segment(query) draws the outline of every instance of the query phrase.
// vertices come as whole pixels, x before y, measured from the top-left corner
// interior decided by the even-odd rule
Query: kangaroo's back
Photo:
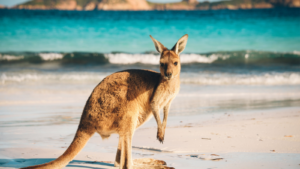
[[[112,100],[105,98],[105,96],[110,95],[116,99],[120,102],[130,102],[140,98],[138,96],[145,95],[151,95],[154,91],[158,84],[161,76],[158,72],[147,70],[132,69],[130,70],[126,70],[115,73],[107,77],[100,82],[95,88],[91,96],[93,98],[100,98],[100,105],[105,104],[105,102],[109,100],[109,102],[115,102]]]

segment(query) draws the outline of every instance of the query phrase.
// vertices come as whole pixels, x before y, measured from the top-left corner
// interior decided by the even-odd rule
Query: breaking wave
[[[7,52],[5,53],[0,53],[0,64],[28,63],[38,64],[49,63],[72,64],[117,64],[121,65],[136,64],[143,64],[154,65],[158,64],[159,60],[159,55],[155,53],[151,52],[140,54],[118,53],[97,53],[75,52],[70,53],[48,52],[37,53],[31,52]],[[188,54],[181,54],[181,64],[207,64],[230,65],[234,64],[241,65],[268,65],[272,64],[287,65],[300,65],[300,52],[296,51],[287,53],[277,52],[248,51],[247,51],[243,51],[217,52],[198,54],[194,53]]]
[[[117,52],[109,53],[98,53],[76,52],[67,53],[51,52],[18,52],[7,52],[5,53],[0,53],[0,84],[21,83],[42,83],[49,82],[62,83],[66,82],[83,83],[97,83],[110,74],[117,71],[134,68],[143,69],[158,69],[159,55],[153,52],[146,52],[142,54],[133,54]],[[185,54],[181,54],[180,58],[182,63],[181,82],[187,84],[210,85],[300,85],[300,52],[296,51],[287,53],[252,51],[244,51],[217,52],[197,54],[195,53]],[[46,65],[44,66],[26,66],[31,65]],[[51,62],[51,66],[46,64]],[[23,64],[19,66],[15,64]],[[247,65],[253,65],[248,67]]]

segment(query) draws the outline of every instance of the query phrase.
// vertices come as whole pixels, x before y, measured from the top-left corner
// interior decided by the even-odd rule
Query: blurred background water
[[[150,69],[158,71],[159,56],[155,49],[149,36],[150,34],[170,49],[183,34],[190,34],[187,46],[181,57],[182,67],[181,79],[182,88],[172,107],[171,116],[179,115],[183,116],[188,115],[245,110],[300,106],[300,8],[274,8],[272,9],[189,11],[61,11],[51,10],[47,11],[29,10],[0,10],[0,107],[2,127],[25,125],[43,125],[73,122],[77,124],[82,110],[86,100],[93,89],[103,78],[114,72],[126,69]]]

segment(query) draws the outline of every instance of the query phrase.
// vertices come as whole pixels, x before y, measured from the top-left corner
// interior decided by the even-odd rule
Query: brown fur
[[[96,86],[86,103],[75,138],[64,154],[54,161],[45,164],[23,168],[26,169],[58,169],[63,167],[69,163],[79,152],[85,145],[91,136],[96,132],[100,134],[103,139],[108,138],[111,134],[115,133],[119,134],[119,142],[116,157],[115,166],[119,166],[122,169],[128,169],[133,168],[133,164],[131,156],[131,147],[132,137],[136,128],[146,122],[153,114],[158,125],[157,139],[163,143],[169,108],[172,101],[179,91],[180,85],[180,62],[179,53],[183,51],[187,41],[187,34],[176,43],[172,50],[169,50],[151,36],[157,50],[161,53],[160,64],[160,73],[149,70],[126,70],[112,74],[104,79]],[[144,168],[146,167],[139,164],[148,164],[147,168],[168,168],[163,161],[151,159],[140,159],[134,160],[135,164],[134,168]],[[161,107],[164,111],[164,118],[162,124],[159,114]]]

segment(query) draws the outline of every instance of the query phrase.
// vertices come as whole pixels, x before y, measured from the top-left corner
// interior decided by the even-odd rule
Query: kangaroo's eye
[[[164,63],[159,64],[162,66],[160,67],[164,67]]]
[[[178,62],[175,62],[174,65],[177,66]]]

